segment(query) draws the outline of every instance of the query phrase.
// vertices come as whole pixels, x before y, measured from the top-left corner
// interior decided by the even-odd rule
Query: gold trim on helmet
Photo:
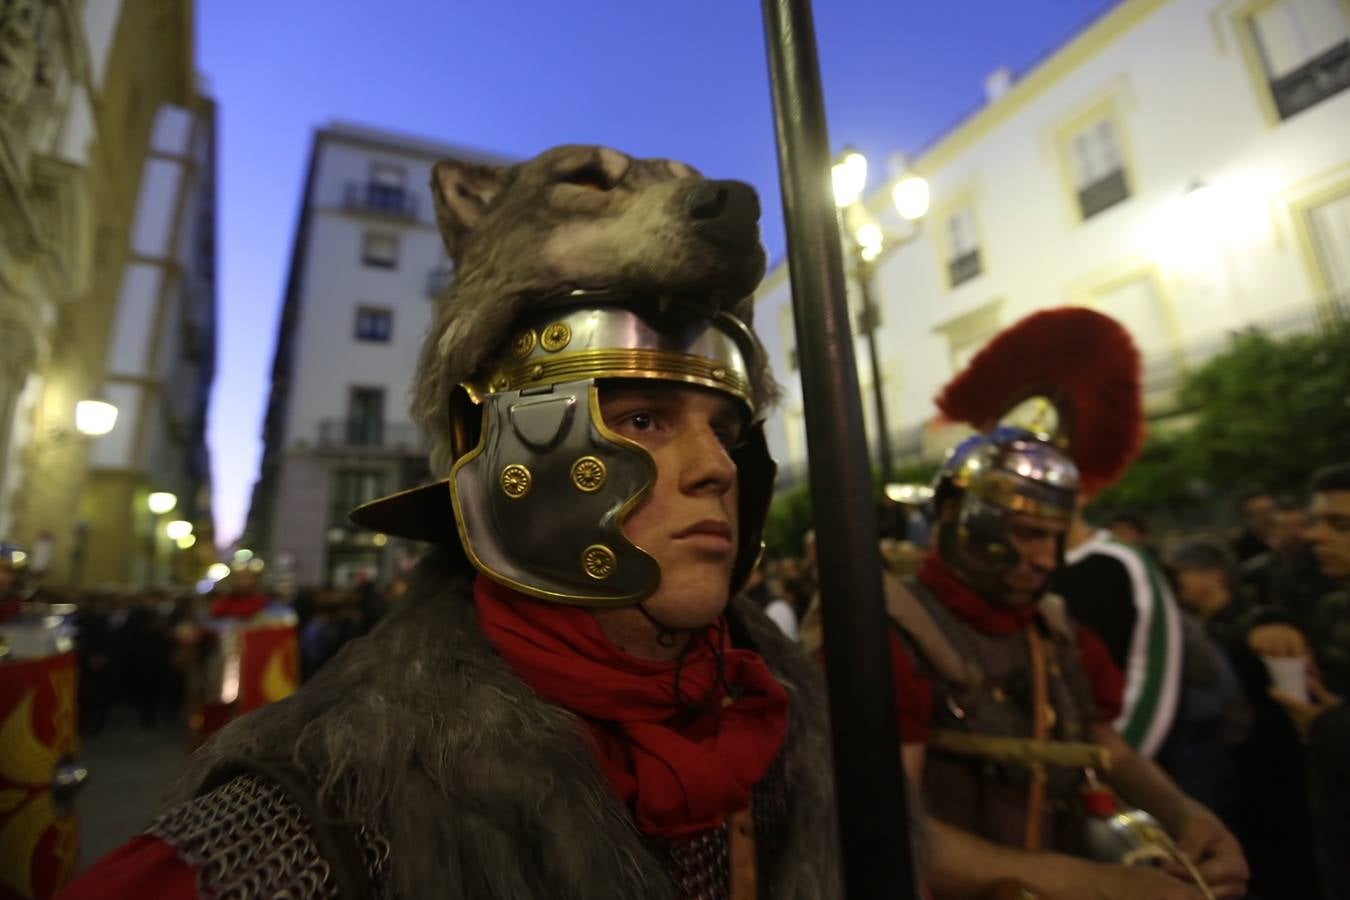
[[[487,379],[488,390],[493,393],[531,388],[584,379],[645,378],[690,383],[730,393],[753,410],[753,401],[748,379],[725,363],[686,353],[664,350],[642,349],[591,349],[559,354],[554,358],[524,363],[498,372]]]

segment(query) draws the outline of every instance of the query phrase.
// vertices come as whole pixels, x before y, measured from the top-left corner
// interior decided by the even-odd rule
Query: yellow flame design
[[[32,712],[35,690],[30,690],[15,707],[0,728],[0,775],[9,781],[22,784],[46,787],[51,781],[54,768],[58,761],[57,751],[39,741],[32,727]]]
[[[297,688],[294,676],[285,665],[287,653],[290,648],[284,645],[273,652],[264,670],[262,678],[262,695],[268,703],[275,702],[293,694]]]

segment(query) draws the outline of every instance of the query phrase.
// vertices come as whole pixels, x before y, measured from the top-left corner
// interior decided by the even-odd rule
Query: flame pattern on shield
[[[62,653],[49,656],[0,662],[0,900],[43,900],[52,896],[74,876],[78,859],[78,824],[74,812],[57,808],[52,795],[52,783],[58,764],[74,755],[77,743],[75,654]]]

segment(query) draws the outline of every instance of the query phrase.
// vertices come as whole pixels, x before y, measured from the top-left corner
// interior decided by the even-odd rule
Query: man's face
[[[1314,493],[1309,512],[1313,523],[1306,533],[1320,569],[1326,576],[1336,579],[1350,579],[1350,491],[1329,491]]]
[[[651,492],[623,524],[624,536],[656,559],[661,569],[661,584],[643,606],[660,624],[676,629],[693,629],[715,621],[728,602],[731,575],[738,548],[738,474],[729,452],[739,441],[747,420],[743,409],[729,396],[712,390],[663,382],[619,381],[601,386],[600,407],[607,428],[644,446],[656,463],[657,477]]]
[[[1176,571],[1177,589],[1177,599],[1184,608],[1206,618],[1222,609],[1230,600],[1225,571],[1218,568],[1183,568]]]
[[[1274,499],[1267,495],[1257,495],[1247,500],[1243,506],[1243,518],[1245,526],[1254,533],[1265,534],[1271,531],[1274,525],[1275,507]]]
[[[1295,549],[1305,542],[1309,519],[1307,511],[1303,509],[1282,509],[1275,512],[1272,543],[1276,548],[1287,551]]]
[[[1144,545],[1146,538],[1146,534],[1132,522],[1125,520],[1116,520],[1110,524],[1109,530],[1116,539],[1135,545]]]
[[[1007,592],[1006,601],[1015,606],[1033,602],[1041,595],[1050,576],[1058,566],[1060,542],[1068,526],[1066,521],[1021,514],[1012,517],[1007,540],[1018,555],[1018,563],[1003,576]]]

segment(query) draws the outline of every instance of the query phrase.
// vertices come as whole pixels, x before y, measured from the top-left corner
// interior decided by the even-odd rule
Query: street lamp
[[[165,527],[165,534],[171,540],[177,541],[190,535],[194,532],[192,523],[186,520],[174,520],[167,523]]]
[[[78,432],[86,436],[95,437],[105,435],[113,430],[118,416],[118,409],[114,404],[99,400],[82,400],[77,402],[75,412],[75,425]]]
[[[832,183],[836,205],[841,215],[841,231],[847,234],[851,250],[852,272],[859,285],[862,302],[862,330],[866,340],[872,375],[877,435],[877,453],[882,485],[892,482],[892,461],[888,421],[875,331],[878,320],[873,298],[872,283],[875,267],[887,248],[894,250],[919,236],[922,219],[928,210],[929,188],[927,181],[918,175],[908,174],[896,181],[890,192],[896,213],[915,226],[904,235],[888,234],[860,203],[866,183],[867,160],[860,152],[846,148],[832,168]]]
[[[150,492],[147,498],[147,507],[151,515],[151,522],[146,541],[147,565],[147,582],[153,584],[156,576],[158,549],[158,534],[160,517],[176,508],[178,499],[174,493],[162,491]]]

